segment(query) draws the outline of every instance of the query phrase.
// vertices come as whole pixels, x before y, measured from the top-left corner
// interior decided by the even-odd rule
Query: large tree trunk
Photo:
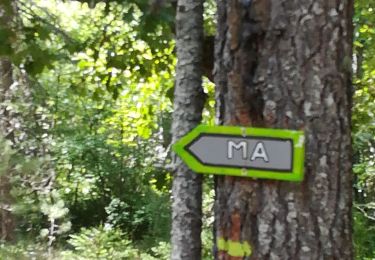
[[[305,179],[300,183],[229,177],[218,177],[216,205],[216,235],[218,251],[217,258],[222,259],[353,259],[351,209],[352,205],[351,142],[350,118],[351,100],[352,13],[353,9],[352,0],[333,1],[321,0],[295,1],[289,0],[219,0],[218,5],[218,32],[215,49],[215,81],[217,88],[217,104],[220,124],[304,130],[306,139]]]
[[[201,122],[203,108],[205,100],[201,84],[202,84],[203,23],[203,4],[202,0],[179,0],[177,8],[176,27],[177,40],[176,44],[178,61],[176,71],[176,81],[174,103],[174,109],[172,130],[173,134],[173,143],[175,142]],[[186,165],[178,157],[174,156],[174,164],[175,168],[172,192],[172,249],[171,260],[190,259],[197,260],[201,258],[201,238],[200,240],[202,210],[201,206],[202,198],[202,176],[195,173],[188,169]]]

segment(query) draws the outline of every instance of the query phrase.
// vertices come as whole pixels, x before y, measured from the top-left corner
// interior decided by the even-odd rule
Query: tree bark
[[[14,217],[11,211],[11,205],[13,201],[11,194],[11,185],[9,177],[9,174],[5,173],[6,174],[0,175],[0,221],[0,240],[9,241],[13,240],[14,237],[15,221]],[[12,66],[9,60],[5,58],[0,58],[0,118],[1,116],[0,125],[0,136],[5,138],[7,130],[6,126],[1,123],[7,121],[3,118],[8,116],[6,110],[2,105],[2,101],[3,103],[6,99],[6,92],[10,87],[13,81],[12,76]]]
[[[200,0],[179,0],[177,5],[176,24],[176,39],[177,55],[178,61],[176,71],[176,81],[174,103],[174,108],[172,130],[174,143],[201,122],[205,98],[202,88],[202,84],[203,24],[203,2]],[[171,260],[186,259],[201,259],[201,238],[200,240],[202,210],[201,206],[202,198],[202,176],[191,171],[179,158],[174,155],[173,158],[175,170],[172,191],[172,247]]]
[[[303,182],[299,183],[231,177],[218,177],[215,215],[216,221],[217,259],[353,259],[352,234],[352,217],[351,128],[350,123],[351,93],[352,22],[353,0],[336,1],[316,0],[293,1],[289,0],[219,0],[218,5],[218,32],[215,49],[215,76],[218,120],[221,124],[304,130],[305,134],[305,177]]]
[[[10,174],[6,173],[0,176],[0,240],[9,241],[14,240],[15,218],[11,210],[11,205],[13,201],[11,194]],[[8,112],[6,108],[7,107],[2,104],[9,99],[8,94],[10,88],[13,83],[13,70],[11,61],[6,57],[0,57],[0,136],[8,139],[12,139],[12,132],[8,129],[10,120]],[[13,16],[13,12],[15,9],[15,4],[8,0],[0,2],[0,22],[4,29],[11,30],[10,26]]]

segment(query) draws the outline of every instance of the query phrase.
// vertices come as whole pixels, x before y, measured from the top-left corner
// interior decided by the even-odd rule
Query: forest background
[[[11,234],[3,234],[0,246],[0,259],[169,259],[171,216],[170,202],[171,174],[170,158],[171,128],[175,65],[174,21],[175,17],[173,3],[156,0],[106,1],[19,0],[15,1],[0,0],[2,12],[13,13],[0,23],[0,59],[12,62],[12,83],[8,89],[2,89],[0,104],[0,175],[9,179],[11,199],[0,198],[1,211],[11,211],[15,224]],[[355,182],[353,186],[354,204],[354,240],[357,259],[375,259],[375,14],[375,0],[356,0],[354,21],[355,29],[353,65],[354,101],[353,116],[354,166]],[[203,259],[212,259],[213,185],[212,177],[204,177]],[[208,73],[203,85],[207,98],[203,119],[205,124],[214,124],[214,87]],[[215,34],[215,2],[210,0],[204,2],[205,33],[208,39]],[[208,43],[207,50],[213,51]]]

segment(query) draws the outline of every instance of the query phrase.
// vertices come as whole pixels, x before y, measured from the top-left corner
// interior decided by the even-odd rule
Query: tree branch
[[[365,208],[364,208],[359,205],[354,205],[355,208],[361,212],[364,216],[365,217],[370,220],[373,221],[375,221],[375,217],[370,216],[366,211]],[[366,207],[365,205],[364,207]]]

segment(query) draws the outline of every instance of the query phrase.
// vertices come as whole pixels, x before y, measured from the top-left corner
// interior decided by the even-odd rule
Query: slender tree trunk
[[[200,0],[179,0],[177,6],[176,28],[177,40],[177,55],[178,61],[176,71],[176,81],[174,103],[174,109],[172,130],[173,134],[173,142],[176,141],[200,123],[205,99],[201,84],[202,84],[203,22],[203,2]],[[171,260],[188,259],[192,259],[197,260],[201,258],[201,238],[200,240],[202,210],[201,206],[202,198],[202,176],[191,171],[179,158],[174,155],[174,164],[175,168],[172,192],[172,249]]]
[[[305,179],[300,183],[229,177],[219,177],[216,202],[216,237],[219,251],[216,258],[223,259],[353,259],[351,209],[352,205],[351,140],[350,112],[351,106],[351,93],[352,22],[353,0],[334,1],[320,0],[293,1],[289,0],[219,0],[218,5],[218,32],[215,49],[215,80],[217,91],[218,118],[221,124],[253,126],[272,128],[297,129],[305,131],[306,140]]]
[[[11,194],[10,174],[6,173],[0,176],[0,240],[10,241],[14,239],[15,219],[11,211],[11,205],[13,201]],[[13,142],[12,133],[9,128],[9,124],[10,118],[6,106],[3,105],[9,98],[7,94],[13,82],[13,70],[11,61],[5,57],[0,57],[0,136],[5,137]],[[0,21],[2,29],[11,30],[10,26],[13,16],[13,12],[15,9],[14,2],[7,0],[5,1],[0,1]],[[10,47],[10,39],[8,39],[8,44]]]
[[[10,191],[11,191],[11,186],[9,178],[9,174],[5,173],[6,174],[0,175],[0,222],[0,240],[8,241],[13,240],[14,230],[15,226],[15,222],[14,217],[11,211],[11,205],[13,201]],[[6,125],[3,125],[2,122],[6,123],[5,117],[7,117],[7,112],[5,108],[1,103],[6,100],[6,93],[13,81],[12,76],[12,66],[9,60],[5,58],[0,58],[0,118],[1,116],[0,125],[0,136],[5,137],[7,132]]]
[[[355,57],[356,55],[356,62],[355,75],[357,79],[361,79],[363,75],[363,68],[362,68],[364,57],[364,47],[358,47],[357,51]]]

